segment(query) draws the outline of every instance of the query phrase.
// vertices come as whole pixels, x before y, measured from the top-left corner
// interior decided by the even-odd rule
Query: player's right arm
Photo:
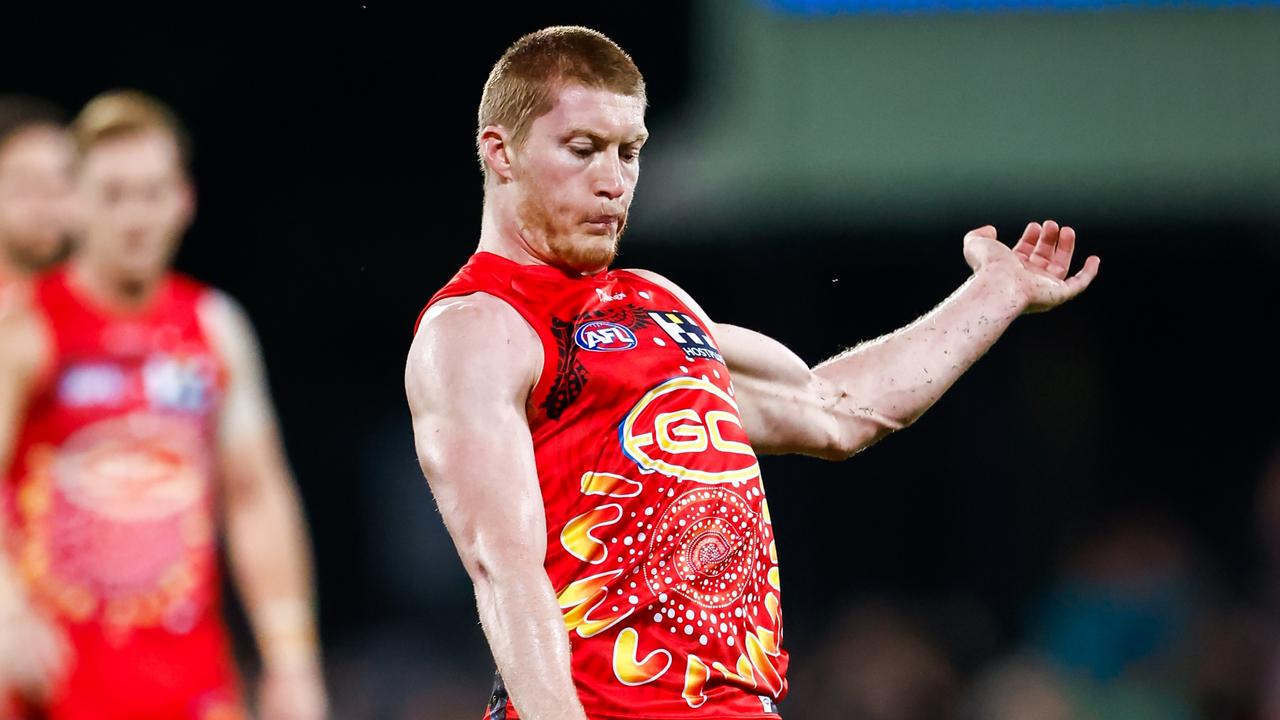
[[[406,385],[419,459],[445,523],[473,585],[480,619],[498,668],[522,717],[532,720],[586,720],[572,680],[569,643],[558,601],[544,566],[546,538],[545,514],[526,411],[527,398],[542,369],[541,345],[533,331],[514,309],[490,295],[478,294],[440,301],[425,314],[410,351],[406,371]]]
[[[11,558],[6,551],[7,518],[0,514],[0,700],[8,689],[38,700],[48,694],[65,665],[67,649],[61,635],[52,624],[28,602],[27,595]],[[13,307],[0,314],[0,485],[12,482],[5,474],[12,460],[30,391],[49,354],[48,342],[42,322],[27,309]]]

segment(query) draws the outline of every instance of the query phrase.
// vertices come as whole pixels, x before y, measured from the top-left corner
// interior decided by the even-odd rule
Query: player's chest
[[[221,365],[203,337],[179,326],[159,324],[147,327],[103,327],[63,343],[49,391],[57,408],[72,415],[92,415],[138,410],[203,416],[214,412],[220,400],[223,382]]]
[[[540,391],[533,400],[553,421],[578,404],[607,407],[632,402],[668,379],[680,377],[700,378],[726,389],[730,388],[728,369],[712,335],[689,309],[652,291],[600,293],[600,299],[552,316],[543,334],[545,355]]]

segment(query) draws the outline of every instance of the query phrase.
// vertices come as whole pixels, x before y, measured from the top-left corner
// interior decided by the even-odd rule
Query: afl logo
[[[579,326],[575,333],[575,342],[582,349],[590,351],[602,351],[606,352],[630,350],[636,347],[638,342],[633,332],[628,328],[619,324],[602,321],[592,321]]]

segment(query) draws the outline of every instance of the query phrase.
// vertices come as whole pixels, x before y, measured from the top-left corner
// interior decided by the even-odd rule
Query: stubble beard
[[[606,234],[591,234],[577,229],[558,226],[552,214],[539,198],[527,196],[520,202],[519,211],[522,231],[531,242],[545,246],[549,262],[561,268],[584,274],[594,273],[607,269],[616,257],[620,239],[625,229],[625,216],[615,232]]]

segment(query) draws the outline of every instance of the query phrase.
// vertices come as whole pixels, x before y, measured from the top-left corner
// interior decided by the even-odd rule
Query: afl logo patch
[[[590,351],[603,351],[608,352],[629,350],[635,348],[638,342],[633,332],[628,328],[620,324],[602,321],[592,321],[579,326],[575,333],[575,342],[580,348]]]

